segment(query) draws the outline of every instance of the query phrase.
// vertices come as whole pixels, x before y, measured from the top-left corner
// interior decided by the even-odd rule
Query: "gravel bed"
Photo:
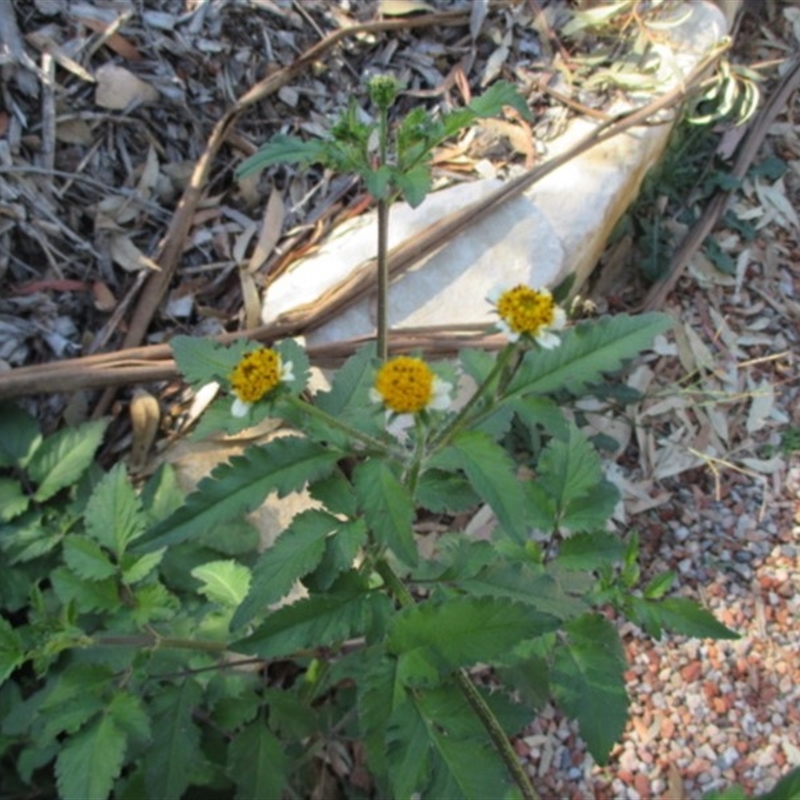
[[[620,624],[630,667],[626,673],[631,719],[606,768],[597,766],[587,752],[576,724],[550,705],[515,743],[542,798],[641,800],[652,798],[698,798],[708,791],[738,783],[751,793],[768,791],[789,770],[800,765],[800,654],[797,647],[796,621],[800,613],[800,463],[796,457],[787,474],[784,490],[764,505],[764,484],[736,474],[726,498],[714,501],[697,483],[675,482],[673,502],[637,519],[643,550],[651,551],[644,568],[653,574],[674,568],[679,574],[679,594],[700,600],[722,622],[742,635],[738,641],[717,641],[668,636],[654,642],[627,621]]]

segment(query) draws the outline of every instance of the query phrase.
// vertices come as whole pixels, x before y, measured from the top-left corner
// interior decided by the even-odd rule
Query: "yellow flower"
[[[554,301],[551,293],[546,289],[537,290],[523,285],[519,285],[500,294],[494,302],[501,319],[499,326],[513,342],[521,336],[534,338],[544,348],[550,349],[560,345],[560,338],[551,332],[563,329],[566,322],[566,314]]]
[[[280,356],[274,349],[262,348],[246,353],[239,362],[230,375],[231,388],[236,396],[232,408],[232,414],[237,417],[245,416],[252,404],[260,400],[279,386],[280,382],[293,381],[292,362],[283,363]]]
[[[375,402],[381,402],[391,411],[397,414],[413,414],[428,409],[444,410],[449,405],[449,396],[452,386],[436,376],[424,361],[418,358],[406,356],[399,356],[385,363],[378,372],[374,386],[370,391],[370,397]]]

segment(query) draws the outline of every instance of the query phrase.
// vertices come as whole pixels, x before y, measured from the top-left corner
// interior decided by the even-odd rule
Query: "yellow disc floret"
[[[434,398],[434,387],[435,375],[422,359],[406,356],[399,356],[385,363],[378,372],[374,386],[375,393],[379,395],[386,407],[395,413],[402,414],[416,413],[428,407]]]
[[[246,353],[239,362],[230,375],[231,388],[241,402],[247,404],[255,403],[278,386],[281,380],[281,359],[277,352],[269,348],[262,348],[257,350]]]
[[[554,326],[558,308],[550,293],[545,290],[536,290],[523,285],[519,285],[501,294],[497,304],[497,311],[508,326],[511,332],[518,334],[526,334],[534,337],[542,331]]]

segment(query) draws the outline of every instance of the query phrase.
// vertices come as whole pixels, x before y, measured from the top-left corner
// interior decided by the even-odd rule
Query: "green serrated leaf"
[[[14,670],[24,662],[26,656],[24,643],[18,631],[14,629],[6,619],[0,617],[0,684],[4,683]]]
[[[367,542],[368,529],[362,517],[348,521],[340,521],[334,534],[330,535],[324,540],[325,548],[321,559],[311,576],[305,576],[304,581],[309,588],[316,592],[327,591],[341,574],[352,568],[359,551]]]
[[[734,785],[720,791],[714,791],[708,792],[703,795],[703,800],[750,800],[750,795],[740,785]],[[794,796],[782,794],[774,797],[774,800],[798,800],[800,794]],[[755,800],[764,800],[770,795],[762,795]]]
[[[10,402],[1,402],[0,407],[0,467],[18,467],[25,468],[41,443],[42,439],[38,424],[35,419],[22,409]]]
[[[492,509],[505,530],[520,544],[526,540],[528,532],[525,516],[525,495],[514,473],[514,464],[504,449],[495,443],[488,434],[477,431],[467,431],[455,437],[450,446],[430,460],[430,467],[450,469],[463,469],[475,490]]]
[[[587,612],[587,602],[566,594],[556,576],[547,572],[536,573],[524,564],[506,564],[495,562],[482,570],[475,577],[459,581],[457,585],[466,592],[476,597],[488,596],[505,598],[532,606],[542,612],[556,617],[561,620],[570,619]]]
[[[105,800],[110,795],[115,779],[120,775],[127,745],[127,737],[109,715],[102,715],[99,719],[69,738],[59,752],[55,766],[59,796],[65,800]]]
[[[588,495],[599,484],[604,480],[599,457],[587,438],[572,422],[568,427],[566,439],[553,438],[543,451],[537,465],[539,487],[555,505],[557,525],[566,525],[563,519],[569,515],[571,506]],[[595,521],[591,512],[593,507],[591,503],[583,516],[588,516],[588,528],[600,528],[607,517],[598,510]],[[591,500],[596,501],[597,497],[593,496]]]
[[[268,728],[264,721],[258,718],[237,734],[228,747],[227,773],[237,786],[236,800],[258,800],[262,798],[278,798],[282,796],[287,785],[289,762],[278,739]]]
[[[560,549],[556,561],[561,567],[571,570],[591,570],[596,569],[606,564],[613,564],[621,561],[625,555],[626,545],[618,536],[602,531],[577,534],[561,542]]]
[[[250,583],[250,569],[232,560],[221,560],[206,563],[193,569],[191,574],[204,584],[197,591],[206,596],[209,600],[226,608],[235,608],[242,602],[247,594]]]
[[[11,478],[0,477],[0,523],[8,522],[24,513],[27,509],[30,502],[30,498],[23,490],[22,486],[18,481]]]
[[[383,165],[376,169],[366,169],[362,175],[366,189],[372,196],[376,200],[386,199],[388,197],[390,182],[392,181],[393,173],[392,168],[387,165]]]
[[[136,549],[144,545],[150,550],[169,545],[173,545],[208,531],[214,526],[254,510],[272,490],[280,497],[303,488],[307,481],[313,481],[327,474],[337,461],[339,455],[317,444],[301,438],[288,436],[275,439],[264,445],[258,445],[247,448],[242,455],[233,457],[230,461],[215,468],[210,476],[201,481],[196,492],[188,496],[183,506],[171,516],[145,534],[136,545]]]
[[[48,522],[41,510],[31,510],[1,528],[0,546],[5,554],[9,564],[13,565],[17,563],[30,561],[48,553],[60,543],[64,535],[63,531]]]
[[[407,700],[395,706],[386,730],[388,764],[392,788],[391,796],[402,797],[419,796],[437,798],[506,798],[515,796],[510,777],[496,750],[490,744],[480,723],[456,687],[448,686],[409,695]]]
[[[222,344],[206,337],[177,336],[170,340],[170,345],[179,370],[187,382],[196,386],[216,381],[227,387],[229,376],[246,352],[260,348],[258,344],[244,338],[227,345]]]
[[[651,604],[653,611],[663,626],[674,633],[701,638],[724,639],[739,639],[740,635],[719,622],[710,612],[688,598],[670,598]]]
[[[193,714],[201,699],[201,689],[193,680],[186,680],[179,686],[168,686],[151,701],[153,738],[145,763],[147,787],[151,796],[166,800],[179,800],[190,783],[191,772],[186,769],[187,765],[203,761],[200,746],[200,731],[194,721]]]
[[[56,705],[42,705],[42,710],[47,710],[41,730],[41,739],[46,742],[62,734],[74,734],[90,720],[104,710],[106,703],[105,686],[98,686],[95,694],[88,694],[88,688],[81,693],[63,700]]]
[[[107,713],[119,728],[128,735],[134,737],[142,742],[148,741],[152,735],[150,719],[141,698],[127,691],[116,691],[107,705]]]
[[[127,554],[124,557],[122,563],[122,581],[128,585],[133,585],[146,578],[161,562],[166,552],[166,548],[161,549],[138,557]]]
[[[406,702],[397,703],[390,718],[386,732],[387,759],[390,782],[393,790],[390,796],[400,798],[409,798],[415,796],[423,796],[423,792],[430,780],[430,767],[432,752],[428,738],[428,728],[424,719],[416,705],[407,698]]]
[[[63,548],[64,560],[67,566],[78,576],[90,581],[102,580],[111,577],[117,573],[119,567],[111,562],[107,554],[96,541],[85,536],[76,533],[65,538]]]
[[[85,423],[76,428],[66,428],[49,437],[37,448],[29,462],[28,469],[29,474],[38,487],[34,496],[36,502],[44,502],[62,489],[75,483],[89,467],[100,444],[108,423],[104,419]]]
[[[134,595],[135,606],[131,611],[131,617],[136,624],[141,626],[154,621],[171,619],[180,607],[180,601],[173,595],[160,583],[146,583],[135,588]]]
[[[293,377],[289,380],[282,382],[281,386],[293,394],[298,394],[305,389],[308,382],[310,363],[305,348],[293,339],[285,339],[273,344],[273,349],[279,354],[282,364],[291,364]]]
[[[517,398],[509,404],[511,408],[528,428],[534,432],[539,425],[555,437],[561,439],[567,439],[569,434],[569,424],[563,411],[556,403],[547,397],[531,396],[532,397]]]
[[[311,597],[281,608],[270,614],[251,636],[230,646],[235,651],[267,658],[288,655],[300,649],[334,645],[352,637],[362,635],[370,626],[373,617],[384,615],[391,604],[384,594],[369,594],[353,590],[337,592],[335,587],[326,595]]]
[[[310,496],[323,504],[328,511],[334,514],[340,514],[352,517],[357,513],[357,500],[351,483],[338,468],[328,476],[310,485],[309,490]]]
[[[325,161],[327,149],[326,141],[316,140],[305,141],[297,137],[281,134],[277,134],[257,152],[239,165],[235,172],[235,180],[240,180],[275,164],[298,164],[305,165]]]
[[[796,767],[780,779],[771,790],[764,794],[759,796],[754,800],[800,800],[800,767]]]
[[[480,499],[466,479],[457,473],[434,469],[429,469],[424,472],[418,483],[415,499],[418,504],[432,512],[452,514],[462,512],[479,504]]]
[[[412,566],[418,562],[418,553],[412,528],[415,512],[413,501],[407,489],[399,480],[388,462],[377,459],[369,459],[358,466],[354,471],[353,482],[357,497],[369,527],[377,541],[390,549],[405,564]]]
[[[559,527],[574,532],[583,532],[596,530],[603,527],[612,514],[620,496],[617,487],[610,481],[603,479],[596,484],[583,496],[574,499],[563,508],[559,521]]]
[[[396,173],[394,182],[403,199],[413,208],[420,206],[431,189],[431,173],[428,164],[420,163],[405,171]]]
[[[385,652],[382,648],[365,652],[365,670],[357,684],[357,704],[360,729],[368,762],[372,773],[376,776],[379,785],[383,785],[388,774],[388,766],[386,742],[386,732],[389,721],[397,705],[405,702],[405,691],[397,678],[397,660],[386,656]],[[386,795],[385,789],[380,795]]]
[[[174,467],[170,464],[164,463],[148,479],[143,488],[140,497],[140,501],[148,520],[151,524],[161,521],[178,509],[184,503],[185,493],[178,482]]]
[[[547,658],[535,654],[527,654],[526,658],[511,666],[498,668],[497,675],[504,684],[519,695],[523,703],[535,711],[540,711],[551,700],[550,683],[550,672]]]
[[[120,560],[128,544],[142,534],[146,524],[140,501],[132,487],[123,464],[117,463],[102,479],[93,492],[86,507],[86,531],[90,537],[113,552]]]
[[[316,567],[323,555],[326,537],[338,527],[340,521],[324,511],[311,509],[296,515],[287,529],[280,534],[271,547],[261,553],[253,569],[250,589],[231,619],[231,628],[236,629],[246,624],[257,614],[264,611],[287,594],[298,579],[310,572]]]
[[[364,346],[348,359],[336,373],[333,379],[330,391],[317,393],[314,398],[315,405],[332,416],[339,418],[345,416],[348,420],[357,415],[363,416],[364,409],[370,406],[369,393],[374,378],[373,361],[375,357],[375,345],[371,343]]]
[[[574,394],[580,394],[588,385],[601,381],[603,373],[617,371],[626,359],[632,358],[648,346],[654,336],[672,326],[674,321],[666,314],[652,313],[639,316],[618,315],[583,322],[561,334],[561,345],[550,350],[534,349],[526,354],[508,390],[507,397],[549,393],[565,388]]]
[[[589,614],[565,624],[568,641],[560,644],[555,648],[551,676],[554,696],[561,707],[579,722],[581,735],[594,759],[601,765],[606,763],[611,749],[621,735],[627,721],[628,699],[625,687],[624,672],[627,666],[625,654],[620,643],[618,633],[610,622],[598,614]]]
[[[480,96],[472,100],[468,107],[479,117],[494,117],[500,114],[504,106],[512,106],[525,120],[533,120],[533,115],[524,98],[516,88],[507,81],[502,80],[495,83]]]
[[[654,577],[643,590],[643,597],[648,600],[657,600],[662,598],[672,587],[677,577],[677,572],[670,570]]]
[[[67,605],[73,602],[80,613],[95,611],[101,611],[107,613],[114,613],[121,605],[118,588],[115,580],[111,577],[101,581],[86,581],[65,567],[58,567],[49,574],[55,592],[62,604]]]
[[[557,628],[559,623],[556,617],[536,611],[527,606],[502,598],[486,597],[480,598],[458,597],[439,603],[429,601],[405,608],[395,615],[387,641],[388,651],[397,655],[418,650],[434,655],[441,669],[448,671],[479,662],[504,663],[515,645],[523,640],[533,638]]]

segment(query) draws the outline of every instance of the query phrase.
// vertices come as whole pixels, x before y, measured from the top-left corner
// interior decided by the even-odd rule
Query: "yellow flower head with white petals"
[[[383,403],[388,410],[397,414],[413,414],[429,409],[444,410],[449,404],[449,396],[452,386],[439,378],[421,358],[400,356],[386,362],[378,371],[373,388],[370,391],[370,398],[375,402]]]
[[[500,294],[494,302],[497,312],[501,319],[499,326],[514,341],[521,337],[533,338],[542,347],[552,349],[560,344],[560,338],[553,333],[564,328],[566,321],[566,315],[563,309],[558,306],[547,289],[534,289],[524,285],[517,286]]]
[[[232,408],[232,415],[239,417],[245,416],[251,406],[272,392],[283,382],[293,380],[292,362],[284,362],[276,351],[270,348],[261,348],[244,355],[229,376],[232,390],[236,396]]]

